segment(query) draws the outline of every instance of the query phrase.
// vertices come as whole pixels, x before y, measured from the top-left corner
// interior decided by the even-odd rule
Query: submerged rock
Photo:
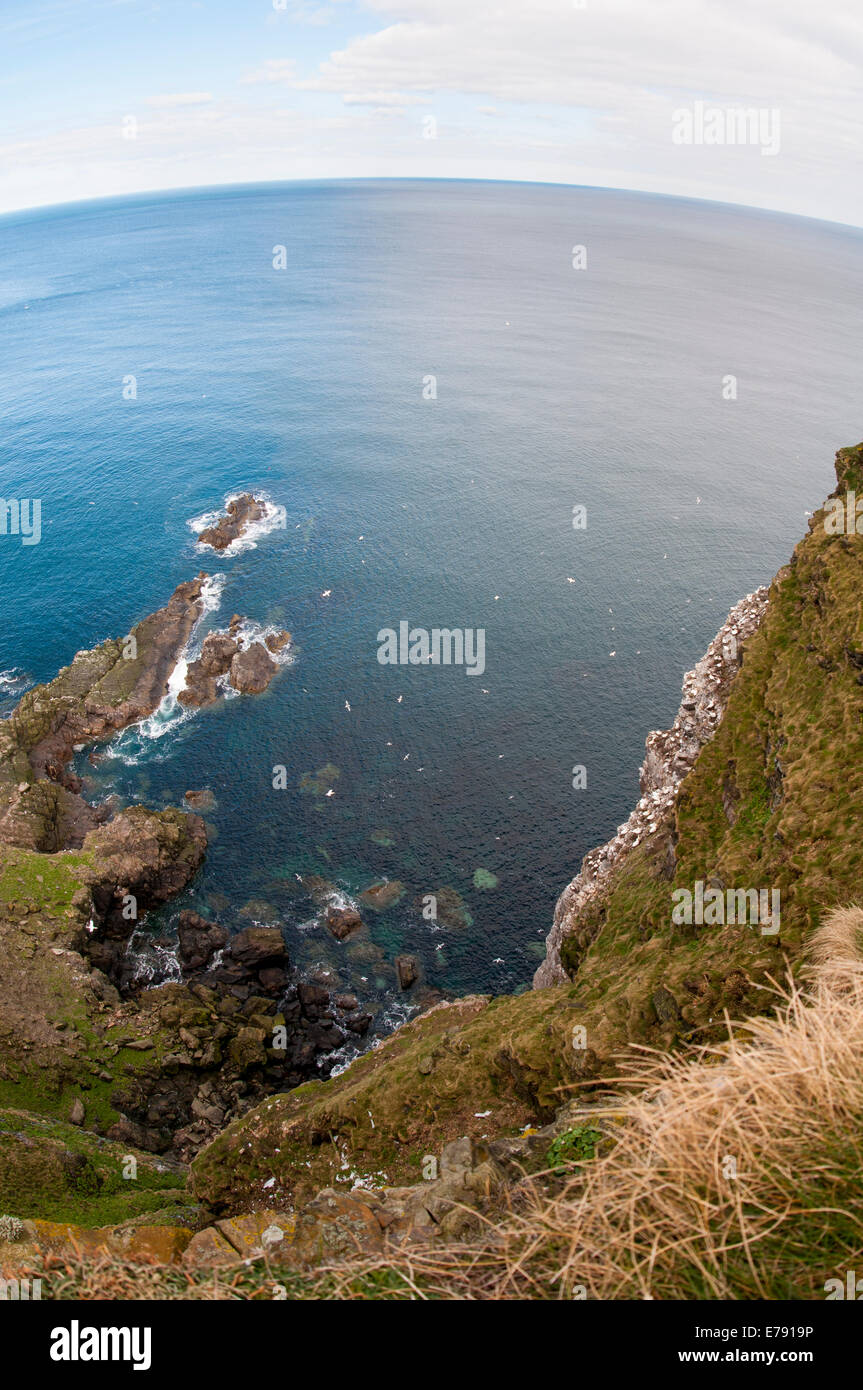
[[[396,905],[404,895],[406,888],[404,883],[398,880],[393,880],[373,884],[359,895],[363,903],[377,912],[383,912]]]
[[[432,919],[449,928],[460,929],[472,926],[473,918],[460,894],[453,888],[445,886],[435,890],[428,894],[419,895],[416,900],[416,908],[424,914],[428,907],[427,898],[433,898],[435,915]]]
[[[328,763],[315,773],[307,772],[301,776],[299,783],[300,791],[309,792],[319,797],[325,796],[334,786],[341,774],[340,769],[332,763]]]

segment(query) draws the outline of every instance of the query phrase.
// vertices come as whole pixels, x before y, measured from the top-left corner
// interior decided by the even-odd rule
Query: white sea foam
[[[5,671],[0,671],[0,696],[19,693],[30,683],[30,677],[24,672],[18,668],[11,668]]]
[[[223,573],[217,573],[206,578],[202,584],[201,591],[201,599],[203,606],[203,614],[217,611],[220,606],[227,576]]]
[[[155,987],[171,981],[181,981],[182,973],[175,945],[167,942],[163,944],[156,941],[147,931],[136,929],[127,943],[126,954],[127,959],[132,961],[132,985]]]
[[[270,624],[264,625],[253,619],[245,618],[236,631],[236,636],[242,639],[241,645],[250,645],[256,641],[266,646],[266,637],[279,635],[283,629],[277,624]],[[279,666],[285,666],[293,664],[295,657],[293,643],[291,642],[279,650],[271,652],[267,649],[272,660]]]
[[[334,1064],[328,1075],[333,1078],[342,1074],[356,1058],[369,1050],[374,1050],[399,1027],[419,1012],[418,1006],[404,1003],[400,1000],[388,1000],[375,1019],[376,1036],[369,1042],[351,1035],[342,1046],[326,1056]]]
[[[188,643],[169,676],[166,693],[152,715],[131,725],[117,737],[106,751],[108,756],[117,758],[126,765],[137,765],[145,755],[152,754],[154,742],[174,732],[191,718],[195,711],[181,704],[178,698],[186,683],[189,664],[200,652],[201,642],[197,636],[207,615],[216,612],[220,606],[226,577],[223,573],[218,573],[204,580],[201,591],[202,613],[196,623]]]
[[[264,515],[260,520],[250,523],[242,536],[218,553],[227,557],[233,557],[245,551],[256,548],[258,540],[277,529],[285,530],[287,521],[286,509],[283,505],[276,503],[264,493],[258,492],[254,495],[264,504]],[[221,509],[210,511],[188,520],[187,525],[196,535],[217,523],[220,517],[224,515],[229,503],[238,499],[244,493],[233,493],[226,496]],[[200,553],[212,553],[212,547],[205,544],[198,544],[195,549]]]

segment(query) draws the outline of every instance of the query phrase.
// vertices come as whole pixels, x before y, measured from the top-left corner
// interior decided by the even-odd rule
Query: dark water
[[[495,184],[363,182],[241,189],[120,201],[0,219],[1,494],[43,499],[41,544],[0,536],[1,671],[46,680],[79,649],[123,632],[202,566],[223,576],[216,627],[236,612],[292,630],[296,655],[266,693],[182,717],[169,711],[125,737],[97,769],[83,762],[93,797],[110,791],[153,805],[177,804],[188,787],[213,789],[213,840],[204,870],[186,900],[233,926],[278,919],[299,964],[329,961],[366,997],[389,998],[395,953],[417,951],[428,982],[450,990],[515,990],[531,978],[557,895],[588,848],[608,837],[633,805],[645,732],[674,718],[682,672],[696,661],[735,600],[773,575],[805,528],[805,514],[830,490],[833,449],[861,437],[863,233],[835,226],[712,205],[612,192]],[[366,914],[381,955],[332,941],[296,878],[312,872],[352,894],[383,878],[402,880],[407,892],[389,912]],[[258,489],[286,508],[287,523],[233,557],[197,554],[188,521],[242,489]],[[379,665],[377,631],[403,620],[414,626],[485,629],[486,670]],[[445,885],[460,893],[473,925],[445,930],[422,919],[417,899]],[[333,797],[300,790],[300,777],[333,764]],[[572,269],[573,245],[587,245],[588,269]],[[573,765],[587,766],[587,790],[571,788]],[[722,399],[724,375],[738,377],[738,399]],[[572,529],[573,505],[587,506],[587,529]],[[288,789],[273,790],[274,766],[285,765]],[[126,376],[137,377],[137,400],[122,398]],[[286,247],[286,270],[272,268],[275,245]],[[437,399],[423,399],[427,376],[436,377]]]

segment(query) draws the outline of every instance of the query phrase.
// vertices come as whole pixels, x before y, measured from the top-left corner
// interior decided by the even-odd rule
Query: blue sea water
[[[734,602],[777,571],[831,485],[834,448],[861,438],[863,233],[850,228],[712,204],[589,189],[478,183],[363,181],[234,188],[79,205],[0,218],[1,495],[42,498],[42,543],[0,537],[1,693],[7,713],[26,681],[47,680],[80,649],[121,634],[201,568],[223,576],[205,626],[224,626],[234,612],[291,629],[296,650],[267,693],[183,716],[175,709],[126,734],[97,766],[81,761],[90,796],[179,805],[186,788],[212,788],[212,843],[200,877],[152,930],[163,931],[186,903],[238,928],[254,920],[280,920],[297,964],[328,966],[393,1021],[393,958],[402,949],[419,954],[427,984],[456,992],[524,988],[537,964],[556,898],[588,849],[607,838],[632,807],[646,732],[674,718],[683,672],[697,660]],[[407,619],[413,626],[485,629],[486,671],[379,665],[377,632]],[[331,939],[297,877],[317,873],[351,896],[381,879],[401,879],[407,892],[393,909],[366,915],[378,954]],[[201,555],[188,522],[249,488],[286,507],[287,523],[233,556]],[[445,885],[461,893],[473,923],[455,931],[424,920],[417,901]],[[307,793],[299,780],[330,763],[339,769],[332,798]],[[573,765],[587,767],[587,789],[572,788]],[[587,269],[573,269],[573,246],[587,247]],[[587,506],[587,529],[572,528],[575,505]],[[274,766],[285,765],[288,789],[272,788]],[[737,400],[722,398],[727,375],[738,378]],[[478,868],[497,879],[495,888],[474,885]],[[274,247],[286,247],[286,269],[273,269]]]

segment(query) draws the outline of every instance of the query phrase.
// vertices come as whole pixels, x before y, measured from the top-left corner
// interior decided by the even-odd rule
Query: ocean
[[[852,228],[709,203],[583,188],[438,181],[352,181],[228,188],[76,205],[0,218],[1,496],[42,499],[40,544],[0,536],[0,712],[8,712],[30,682],[49,680],[78,650],[123,633],[202,568],[215,576],[198,640],[238,612],[260,626],[287,626],[295,645],[267,693],[188,713],[170,696],[154,719],[123,734],[96,764],[79,758],[87,796],[177,806],[188,788],[212,789],[211,846],[198,879],[134,938],[144,972],[171,967],[147,943],[172,931],[180,907],[192,906],[233,928],[277,920],[302,971],[325,968],[375,1010],[379,1033],[410,1012],[392,971],[400,951],[420,958],[423,989],[509,992],[529,986],[558,895],[588,849],[610,837],[636,801],[645,733],[674,719],[683,672],[697,661],[733,603],[776,573],[832,485],[833,450],[861,439],[863,233]],[[379,632],[403,624],[484,633],[484,667],[381,664]],[[221,557],[196,548],[194,523],[248,489],[284,508],[284,520]],[[364,910],[369,938],[335,942],[309,892],[310,876],[343,903],[385,879],[405,887],[386,911]],[[428,894],[458,893],[458,925],[428,918]]]

